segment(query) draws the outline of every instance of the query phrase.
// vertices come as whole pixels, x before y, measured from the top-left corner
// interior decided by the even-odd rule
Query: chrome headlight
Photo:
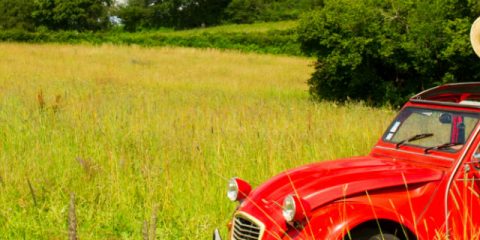
[[[288,195],[284,200],[283,205],[282,214],[284,218],[287,222],[300,221],[304,220],[306,218],[310,218],[312,214],[311,212],[311,208],[309,203],[303,199],[295,195]]]
[[[284,218],[287,222],[291,222],[294,220],[296,213],[296,205],[293,195],[288,195],[284,200],[282,214]]]
[[[235,178],[233,178],[229,180],[227,192],[227,196],[231,201],[235,201],[237,200],[238,192],[238,186]]]
[[[227,197],[232,201],[241,201],[247,197],[251,191],[251,186],[245,181],[241,179],[237,178],[233,178],[229,180],[227,192]]]

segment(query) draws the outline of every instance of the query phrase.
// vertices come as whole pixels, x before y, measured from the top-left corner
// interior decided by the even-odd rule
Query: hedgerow
[[[230,32],[226,31],[204,32],[192,32],[188,34],[177,34],[173,32],[152,31],[132,33],[122,32],[89,32],[61,31],[53,32],[49,31],[37,32],[29,32],[18,30],[14,30],[0,31],[0,41],[13,42],[44,43],[84,43],[101,44],[105,43],[116,44],[122,44],[146,46],[175,46],[203,48],[233,49],[248,52],[253,52],[275,54],[298,55],[303,55],[298,42],[295,29],[287,29],[285,30],[274,30],[258,32]]]

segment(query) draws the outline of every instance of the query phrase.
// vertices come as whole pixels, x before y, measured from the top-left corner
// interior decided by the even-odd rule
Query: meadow
[[[134,32],[126,32],[121,29],[114,29],[110,31],[102,32],[53,31],[46,31],[30,32],[18,30],[0,30],[0,42],[48,43],[83,44],[95,44],[136,45],[148,47],[160,47],[169,46],[203,48],[225,49],[248,52],[289,55],[294,56],[304,56],[308,53],[302,52],[296,31],[298,21],[280,21],[275,22],[248,24],[232,24],[202,28],[198,28],[187,30],[159,29]]]
[[[313,60],[309,58],[266,55],[207,49],[169,48],[144,48],[135,46],[34,44],[0,43],[0,231],[4,239],[65,239],[68,235],[71,196],[75,196],[76,231],[80,239],[143,239],[148,235],[157,239],[209,239],[214,228],[219,227],[225,234],[225,226],[236,206],[225,197],[226,183],[230,177],[237,176],[249,181],[255,186],[286,169],[308,163],[351,156],[367,154],[395,114],[391,109],[371,108],[359,103],[338,104],[330,102],[314,102],[310,99],[306,82],[313,70]]]

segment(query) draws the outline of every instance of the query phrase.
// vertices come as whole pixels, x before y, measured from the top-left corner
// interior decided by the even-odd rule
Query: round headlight
[[[310,204],[303,199],[295,195],[288,195],[284,200],[282,214],[284,218],[287,222],[300,221],[301,221],[306,218],[310,218],[311,216],[311,209]]]
[[[293,195],[288,195],[284,200],[282,213],[284,218],[287,222],[291,222],[294,220],[296,213],[296,205],[295,200],[293,197]]]
[[[231,201],[235,201],[237,200],[238,192],[238,186],[235,178],[233,178],[229,180],[227,192],[227,196]]]
[[[227,197],[232,201],[241,201],[247,197],[251,191],[251,186],[245,181],[241,179],[237,178],[233,178],[228,182]]]

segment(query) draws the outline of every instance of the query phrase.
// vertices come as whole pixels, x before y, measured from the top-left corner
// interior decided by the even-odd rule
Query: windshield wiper
[[[407,139],[401,141],[396,144],[396,148],[398,149],[401,146],[409,142],[410,142],[426,138],[431,137],[435,134],[431,133],[421,133],[423,134],[418,134],[411,137]]]
[[[465,143],[445,143],[437,146],[431,147],[426,148],[424,151],[425,155],[426,154],[431,150],[440,150],[452,147],[455,146],[462,145]]]

